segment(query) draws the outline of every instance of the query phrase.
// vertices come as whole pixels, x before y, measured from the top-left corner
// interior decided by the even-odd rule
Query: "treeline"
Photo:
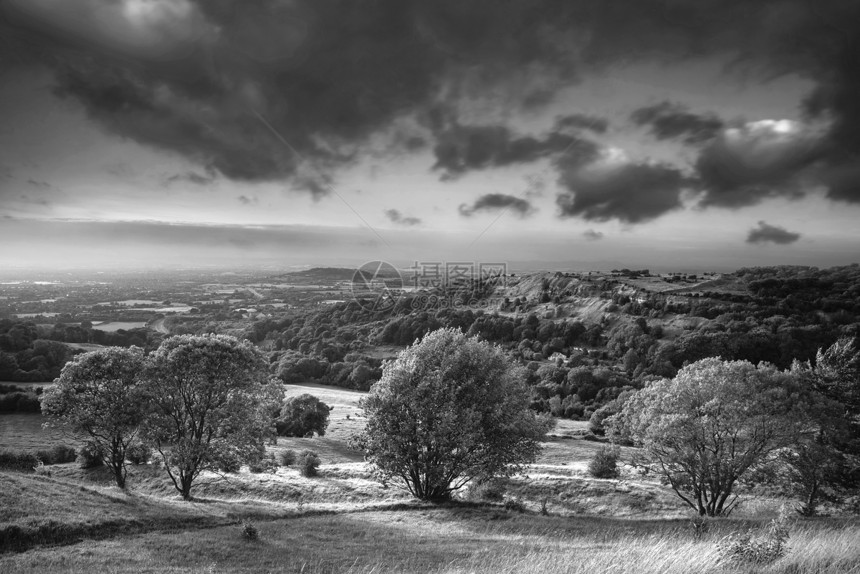
[[[38,382],[51,381],[60,375],[61,368],[78,352],[62,343],[93,343],[108,346],[118,346],[122,347],[139,346],[146,349],[152,349],[158,346],[163,336],[148,329],[121,330],[114,332],[107,332],[94,329],[89,322],[84,322],[80,325],[40,325],[27,321],[14,321],[5,319],[0,321],[0,380],[15,382]]]

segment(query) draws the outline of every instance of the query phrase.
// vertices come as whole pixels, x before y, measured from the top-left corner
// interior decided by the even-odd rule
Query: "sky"
[[[0,267],[54,268],[357,265],[377,259],[408,267],[413,262],[504,262],[519,268],[719,270],[778,264],[826,266],[860,263],[860,2],[852,0],[469,0],[2,0],[0,15]]]

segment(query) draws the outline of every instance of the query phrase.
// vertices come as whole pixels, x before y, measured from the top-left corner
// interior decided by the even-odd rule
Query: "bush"
[[[152,449],[148,446],[141,443],[132,443],[126,450],[126,457],[132,464],[137,465],[147,464],[150,460],[152,455]]]
[[[286,467],[291,466],[296,463],[297,457],[296,452],[290,448],[279,453],[279,459],[281,466]]]
[[[37,458],[45,465],[61,464],[76,461],[77,454],[74,448],[66,445],[57,445],[52,448],[40,450],[34,453]]]
[[[743,533],[733,533],[719,541],[717,545],[721,557],[726,561],[752,563],[762,565],[774,562],[785,554],[789,534],[787,520],[788,513],[784,508],[778,518],[772,520],[765,531],[757,534],[751,529]]]
[[[277,434],[281,436],[292,436],[299,437],[312,436],[315,432],[320,436],[324,436],[329,420],[329,413],[331,408],[317,398],[309,394],[301,395],[287,398],[280,411],[280,415],[275,422]]]
[[[618,467],[618,454],[617,449],[610,447],[602,447],[589,462],[588,467],[588,471],[591,476],[597,478],[617,478],[619,474]]]
[[[249,522],[244,522],[242,528],[242,536],[244,540],[251,541],[257,541],[259,538],[259,532],[256,526]]]
[[[104,464],[100,448],[95,444],[91,442],[88,442],[78,449],[77,460],[81,469],[89,469],[99,467]]]
[[[524,513],[526,510],[525,504],[519,498],[514,497],[510,498],[506,498],[504,501],[504,506],[505,510],[515,512]]]
[[[298,456],[298,465],[302,476],[309,477],[313,477],[318,475],[318,468],[320,464],[320,460],[316,452],[309,450],[305,450]]]
[[[33,472],[35,468],[39,465],[39,459],[32,453],[4,450],[0,452],[0,469],[23,472]]]
[[[497,480],[489,480],[476,482],[472,484],[469,490],[469,498],[476,501],[500,502],[504,499],[505,487]]]
[[[268,456],[263,456],[260,460],[249,463],[249,471],[252,473],[257,474],[265,472],[269,472],[273,473],[277,471],[277,464],[273,454],[269,454]]]

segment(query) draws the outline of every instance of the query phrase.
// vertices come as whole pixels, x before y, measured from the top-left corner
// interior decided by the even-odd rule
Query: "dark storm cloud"
[[[559,184],[565,189],[555,198],[562,217],[580,217],[587,220],[604,221],[615,219],[625,223],[636,224],[654,219],[681,206],[680,194],[690,183],[677,168],[663,164],[622,163],[615,165],[603,166],[598,164],[583,167],[575,166],[560,171]]]
[[[459,210],[460,214],[464,216],[469,217],[480,211],[513,211],[518,217],[523,218],[530,216],[534,211],[532,204],[527,200],[506,194],[493,193],[481,196],[471,205],[464,204],[460,205]]]
[[[423,221],[419,218],[410,216],[404,216],[398,209],[388,209],[384,211],[385,216],[393,223],[406,226],[413,226],[418,225]]]
[[[695,164],[696,173],[704,193],[700,205],[738,208],[756,204],[769,197],[780,197],[798,198],[804,193],[804,184],[814,180],[814,163],[822,158],[821,140],[819,136],[807,132],[805,126],[787,120],[776,122],[770,120],[748,123],[743,126],[727,129],[703,148]]]
[[[93,119],[115,133],[155,147],[180,153],[235,180],[270,180],[294,176],[298,165],[306,161],[327,172],[356,160],[356,149],[399,117],[422,113],[443,101],[448,104],[505,93],[505,105],[539,107],[551,101],[555,91],[591,70],[622,60],[668,58],[708,51],[741,34],[736,25],[711,29],[708,17],[715,13],[729,20],[746,9],[708,3],[704,11],[673,2],[604,0],[514,2],[442,0],[431,2],[412,0],[290,2],[218,0],[148,1],[149,12],[130,21],[124,2],[70,0],[59,5],[38,0],[12,0],[3,4],[4,28],[0,33],[18,59],[48,65],[57,72],[57,93],[81,103]],[[541,143],[522,140],[516,150],[498,151],[487,163],[516,161],[506,153],[541,154]],[[303,186],[316,194],[325,192],[318,186]]]
[[[466,126],[455,124],[436,133],[437,142],[434,151],[436,162],[433,168],[443,172],[442,179],[452,179],[469,171],[528,163],[564,152],[575,154],[592,154],[596,146],[589,141],[568,134],[553,132],[543,137],[515,136],[505,126]]]
[[[703,0],[691,3],[674,0],[544,0],[499,2],[495,0],[405,0],[292,2],[220,0],[146,1],[147,13],[131,22],[122,1],[82,0],[8,0],[0,6],[5,62],[39,63],[57,71],[57,93],[81,103],[92,118],[112,132],[150,146],[173,151],[236,180],[270,180],[294,177],[304,162],[327,174],[358,160],[362,145],[398,118],[421,115],[441,103],[457,108],[462,102],[485,102],[514,109],[539,108],[551,102],[559,89],[607,66],[721,56],[732,60],[752,78],[794,73],[813,80],[817,86],[806,107],[809,114],[832,122],[821,146],[821,177],[832,199],[860,202],[860,170],[853,169],[860,152],[860,3],[841,0]],[[487,139],[490,151],[462,148],[445,138],[429,144],[441,148],[440,168],[454,174],[473,165],[492,167],[553,152],[556,144],[525,136],[510,137],[516,149],[496,145],[492,132],[476,135]],[[302,188],[316,194],[326,193],[326,187],[311,179]],[[679,129],[664,125],[659,134]]]
[[[689,144],[697,144],[711,139],[716,136],[724,125],[721,119],[713,114],[697,114],[689,111],[687,107],[681,104],[668,101],[664,101],[657,104],[640,108],[631,113],[631,119],[636,125],[648,127],[652,135],[658,139],[678,139]]]
[[[798,233],[790,232],[781,227],[768,224],[764,221],[758,221],[758,227],[750,230],[747,237],[746,242],[752,244],[773,243],[782,245],[794,243],[802,236]]]

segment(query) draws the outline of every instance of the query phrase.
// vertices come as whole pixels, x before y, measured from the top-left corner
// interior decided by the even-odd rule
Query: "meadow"
[[[359,402],[364,393],[318,385],[288,385],[288,395],[312,393],[333,407],[327,435],[313,438],[279,438],[271,451],[314,449],[322,460],[319,477],[305,478],[293,467],[256,475],[246,470],[224,477],[204,475],[195,489],[193,502],[183,502],[155,463],[131,467],[128,493],[115,488],[104,470],[81,471],[75,463],[45,467],[35,474],[0,473],[0,572],[286,572],[581,573],[860,573],[860,522],[853,518],[792,519],[786,555],[770,565],[731,563],[719,550],[718,542],[730,533],[765,528],[782,501],[761,497],[751,499],[729,518],[710,520],[708,531],[698,538],[687,513],[673,493],[653,476],[644,476],[627,466],[618,480],[594,479],[587,475],[586,464],[602,443],[587,439],[585,422],[561,421],[545,442],[542,456],[524,474],[499,483],[503,498],[490,501],[467,493],[448,504],[435,505],[413,501],[394,484],[381,485],[358,453],[347,448],[347,439],[364,425]],[[38,415],[1,416],[3,445],[48,446],[59,438],[42,428]],[[252,523],[259,533],[258,541],[243,538],[243,524]],[[634,453],[625,449],[623,459]]]

